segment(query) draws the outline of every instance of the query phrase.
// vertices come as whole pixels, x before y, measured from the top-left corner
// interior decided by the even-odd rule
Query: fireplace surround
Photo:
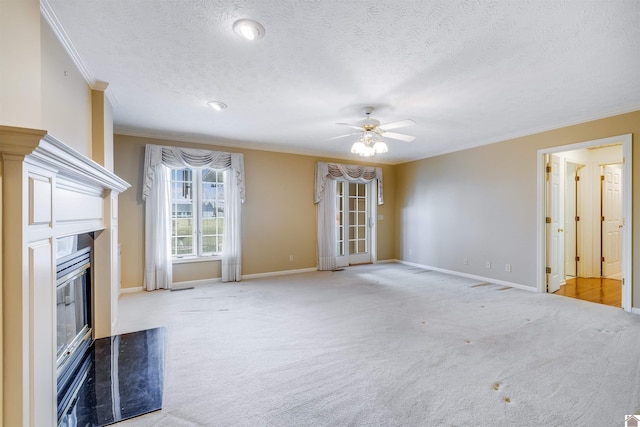
[[[87,352],[93,340],[91,297],[91,271],[93,239],[93,233],[86,233],[79,235],[57,238],[56,257],[56,335],[57,415],[58,421],[72,402],[72,398],[81,381],[83,376],[81,368]]]
[[[130,186],[114,174],[42,130],[0,126],[1,238],[2,244],[0,269],[2,280],[2,386],[2,426],[49,426],[57,424],[57,292],[56,261],[57,239],[87,233],[94,233],[91,279],[87,289],[91,296],[87,307],[92,324],[92,339],[112,336],[117,325],[118,267],[117,203],[119,194]]]

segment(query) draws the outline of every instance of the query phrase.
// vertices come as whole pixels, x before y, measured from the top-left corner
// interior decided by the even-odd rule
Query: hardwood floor
[[[622,289],[621,280],[604,278],[571,278],[566,280],[566,284],[560,287],[560,289],[553,294],[561,295],[578,299],[599,303],[616,307],[621,307],[621,293]]]

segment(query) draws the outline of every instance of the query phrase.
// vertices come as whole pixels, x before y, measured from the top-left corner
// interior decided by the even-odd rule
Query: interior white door
[[[564,228],[565,250],[565,276],[577,277],[577,259],[578,253],[577,249],[578,243],[577,237],[578,197],[579,170],[581,166],[575,163],[568,162],[564,165],[566,170],[565,177],[565,189],[564,193],[565,207],[564,218],[565,216]]]
[[[622,246],[621,233],[623,224],[622,215],[622,170],[620,165],[608,165],[603,168],[602,193],[602,275],[605,277],[616,277],[621,275],[621,250]]]
[[[551,269],[547,274],[548,292],[556,292],[565,281],[564,266],[564,216],[563,167],[562,158],[556,155],[550,155],[547,172],[547,268]]]
[[[371,220],[371,184],[359,183],[354,183],[338,181],[336,191],[336,255],[336,263],[338,267],[349,265],[367,263],[371,262]]]

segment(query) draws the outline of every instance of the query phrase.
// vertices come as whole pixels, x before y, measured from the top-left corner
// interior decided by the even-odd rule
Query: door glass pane
[[[357,219],[357,225],[366,225],[366,213],[364,212],[358,212]]]

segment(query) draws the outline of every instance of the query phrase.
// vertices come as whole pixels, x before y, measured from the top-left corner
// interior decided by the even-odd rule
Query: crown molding
[[[40,0],[40,8],[41,14],[52,30],[73,62],[76,66],[86,82],[92,90],[97,90],[104,91],[108,99],[112,106],[116,105],[117,101],[111,91],[106,91],[107,83],[99,80],[94,77],[94,73],[81,57],[58,18],[48,0]]]

